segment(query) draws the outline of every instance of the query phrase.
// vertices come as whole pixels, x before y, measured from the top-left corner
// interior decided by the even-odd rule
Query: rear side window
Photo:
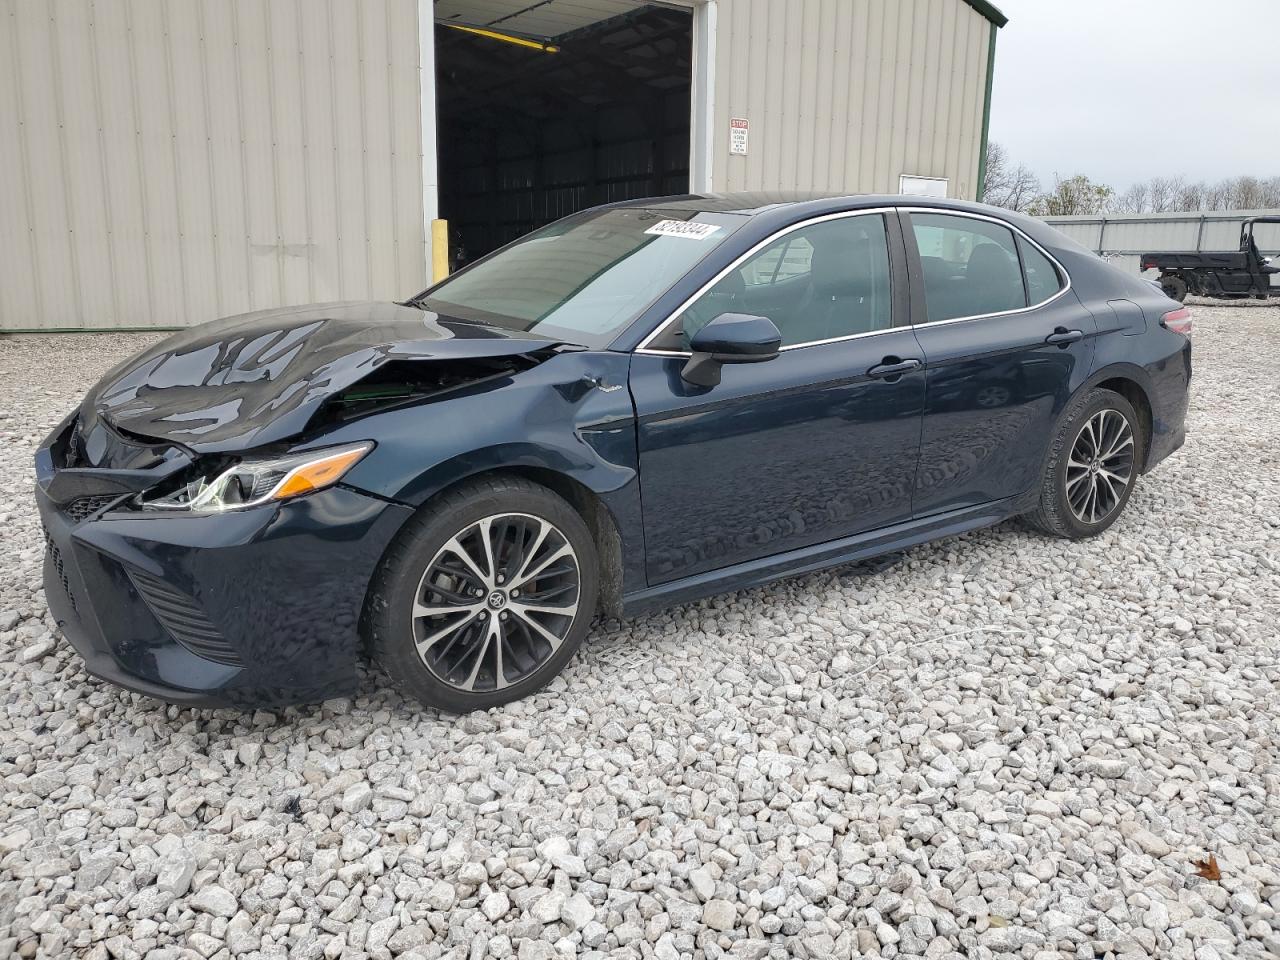
[[[1018,247],[1022,257],[1029,303],[1034,306],[1049,299],[1062,289],[1063,283],[1058,271],[1047,257],[1031,244],[1019,237]]]
[[[922,267],[928,319],[934,321],[985,315],[1024,308],[1027,304],[1015,238],[1010,229],[988,221],[950,215],[912,213],[911,220]]]

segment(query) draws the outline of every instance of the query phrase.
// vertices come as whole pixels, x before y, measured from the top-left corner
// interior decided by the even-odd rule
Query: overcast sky
[[[1081,172],[1121,190],[1135,181],[1158,175],[1214,180],[1241,174],[1280,176],[1280,0],[993,0],[1011,21],[998,33],[990,137],[1006,147],[1012,161],[1025,163],[1048,184],[1056,172],[1065,177]]]

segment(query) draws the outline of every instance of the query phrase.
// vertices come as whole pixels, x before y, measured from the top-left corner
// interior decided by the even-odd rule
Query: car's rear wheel
[[[533,693],[558,674],[582,642],[594,612],[598,586],[598,567],[594,545],[584,521],[568,503],[548,489],[523,479],[502,477],[473,482],[434,499],[405,526],[380,567],[371,596],[370,624],[374,657],[402,690],[431,706],[458,713],[500,705]]]
[[[1107,529],[1119,517],[1129,499],[1141,468],[1143,441],[1141,422],[1130,402],[1119,394],[1107,389],[1094,389],[1075,401],[1061,423],[1050,450],[1041,489],[1039,507],[1028,516],[1032,524],[1049,533],[1073,539],[1092,537]]]

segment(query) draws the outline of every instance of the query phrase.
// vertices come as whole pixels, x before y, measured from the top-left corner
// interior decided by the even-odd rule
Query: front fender
[[[635,413],[627,383],[630,355],[605,351],[583,351],[557,355],[485,391],[463,394],[372,415],[324,436],[324,444],[373,438],[377,447],[344,477],[344,483],[380,497],[418,508],[437,494],[473,476],[502,469],[545,471],[570,479],[593,493],[609,512],[620,537],[626,579],[630,587],[636,570],[643,571]]]
[[[370,415],[325,435],[324,444],[369,439],[376,441],[376,448],[346,475],[343,482],[382,497],[416,507],[452,483],[478,472],[512,466],[536,467],[567,475],[601,496],[624,488],[636,477],[635,414],[626,385],[629,355],[585,351],[555,356],[486,390],[463,393]]]

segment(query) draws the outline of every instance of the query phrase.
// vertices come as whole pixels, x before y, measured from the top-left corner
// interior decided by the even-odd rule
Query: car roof
[[[602,205],[592,209],[637,208],[659,211],[703,212],[743,216],[752,220],[760,229],[774,230],[798,221],[849,210],[888,207],[919,208],[956,211],[994,218],[1017,228],[1045,247],[1057,251],[1066,248],[1083,250],[1075,242],[1044,222],[1015,211],[971,201],[900,194],[836,194],[812,192],[767,191],[688,194],[684,195],[635,199]]]
[[[753,217],[781,214],[798,217],[819,216],[825,213],[855,209],[894,206],[948,209],[993,216],[1023,226],[1037,221],[1010,210],[964,200],[897,194],[837,194],[813,192],[768,191],[688,194],[684,195],[627,200],[601,206],[725,213]]]

